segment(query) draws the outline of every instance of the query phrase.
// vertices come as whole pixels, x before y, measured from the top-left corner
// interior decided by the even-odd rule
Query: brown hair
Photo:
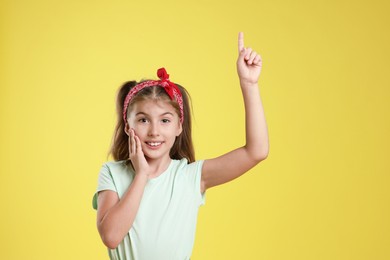
[[[125,131],[125,123],[123,117],[123,106],[125,98],[129,92],[137,83],[136,81],[128,81],[121,86],[118,92],[116,104],[117,116],[117,123],[113,136],[111,148],[109,152],[113,157],[115,161],[128,160],[129,156],[128,143],[128,136]],[[192,129],[191,122],[190,97],[186,89],[178,84],[176,84],[182,94],[183,100],[183,113],[184,119],[182,125],[182,132],[176,139],[170,151],[170,157],[173,159],[181,159],[186,158],[190,164],[195,161],[195,155],[193,147],[191,129]],[[165,90],[160,86],[145,87],[135,95],[130,102],[128,111],[130,111],[133,104],[138,101],[147,99],[162,100],[170,103],[175,109],[179,116],[180,114],[180,109],[177,102],[171,100]]]

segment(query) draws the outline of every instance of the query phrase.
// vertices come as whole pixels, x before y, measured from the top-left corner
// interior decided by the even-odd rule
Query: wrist
[[[258,87],[258,83],[257,81],[255,82],[248,81],[242,80],[240,80],[240,86],[243,88],[256,88]]]
[[[150,175],[148,172],[144,171],[138,171],[140,172],[136,172],[135,179],[139,179],[141,181],[147,181],[149,179],[149,175]]]

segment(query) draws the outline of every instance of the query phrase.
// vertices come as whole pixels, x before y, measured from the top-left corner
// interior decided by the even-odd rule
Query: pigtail
[[[112,156],[115,161],[126,160],[129,158],[128,141],[128,136],[125,131],[125,123],[123,119],[123,107],[124,101],[127,95],[131,88],[135,86],[138,83],[135,81],[128,81],[121,86],[117,94],[116,105],[117,118],[117,122],[112,140],[112,144],[109,152]]]
[[[177,137],[173,146],[170,151],[170,155],[172,159],[179,159],[186,158],[190,164],[195,161],[195,154],[193,145],[192,140],[192,128],[190,104],[190,97],[188,93],[185,88],[176,83],[175,83],[179,89],[182,95],[183,101],[183,106],[184,120],[182,126],[182,133]]]

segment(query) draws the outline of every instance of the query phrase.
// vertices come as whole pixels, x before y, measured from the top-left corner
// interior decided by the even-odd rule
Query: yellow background
[[[263,58],[263,69],[260,81],[261,91],[269,127],[271,148],[269,158],[241,178],[207,192],[207,203],[200,211],[196,240],[192,259],[262,259],[266,260],[305,259],[390,259],[390,168],[389,163],[390,131],[390,66],[389,5],[387,1],[257,1],[253,0],[225,1],[103,1],[1,0],[0,5],[0,134],[0,259],[107,259],[106,249],[101,242],[95,226],[95,214],[91,202],[101,164],[105,161],[115,122],[115,92],[121,83],[130,79],[155,78],[156,69],[165,65],[172,80],[185,86],[192,95],[194,110],[194,138],[198,159],[214,157],[243,144],[244,136],[243,106],[235,68],[237,52],[236,39],[238,31],[245,31],[245,44],[259,51]]]

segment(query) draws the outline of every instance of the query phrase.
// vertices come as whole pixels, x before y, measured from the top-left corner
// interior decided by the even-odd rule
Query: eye
[[[168,119],[162,119],[162,120],[163,123],[167,123],[172,122]]]
[[[142,123],[146,123],[149,121],[145,118],[140,118],[139,120],[138,118],[138,122]]]

